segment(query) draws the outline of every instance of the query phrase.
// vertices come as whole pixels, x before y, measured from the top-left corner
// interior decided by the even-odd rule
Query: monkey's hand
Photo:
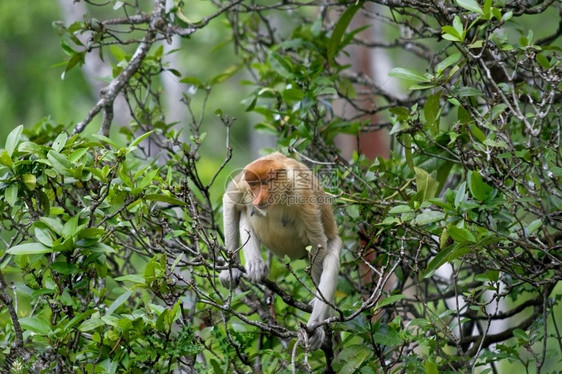
[[[250,280],[257,283],[261,281],[267,277],[269,270],[267,264],[261,259],[257,259],[255,260],[251,260],[247,262],[245,268],[247,276]]]
[[[325,334],[324,327],[322,326],[317,326],[308,336],[308,342],[309,350],[312,351],[319,349],[320,349],[323,343],[325,338]],[[307,325],[307,327],[308,327],[315,324],[316,323],[310,323],[313,321],[309,321]]]
[[[237,287],[239,283],[240,277],[241,277],[243,273],[240,269],[234,268],[230,269],[222,270],[219,275],[219,280],[222,285],[227,288],[233,289]]]

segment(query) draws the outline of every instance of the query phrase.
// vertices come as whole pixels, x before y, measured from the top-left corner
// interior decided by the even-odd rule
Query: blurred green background
[[[76,67],[63,76],[67,57],[62,48],[55,22],[61,21],[66,25],[63,1],[43,0],[1,0],[0,5],[0,109],[3,118],[0,127],[0,146],[4,145],[7,134],[15,127],[22,124],[28,128],[45,117],[62,124],[71,131],[74,124],[80,122],[98,99],[98,94],[85,78],[80,67]],[[224,149],[224,127],[217,115],[218,108],[223,113],[236,118],[232,131],[232,146],[238,151],[234,166],[243,165],[254,156],[249,144],[249,131],[259,119],[250,117],[241,101],[248,95],[250,88],[239,83],[244,78],[245,70],[240,70],[235,76],[214,87],[204,108],[204,92],[189,93],[192,109],[197,116],[203,114],[205,127],[201,130],[208,133],[204,148],[210,151],[211,158],[218,162],[225,156],[216,149]],[[170,57],[170,66],[180,71],[183,76],[195,77],[204,82],[242,63],[241,59],[235,55],[231,42],[231,33],[225,21],[219,18],[203,29],[198,31],[190,39],[182,39],[179,44],[171,47],[181,48]],[[189,1],[189,11],[184,11],[189,18],[195,20],[212,13],[215,9],[209,1]],[[180,112],[179,127],[188,127],[190,123],[187,107],[179,103]],[[188,93],[189,85],[180,83],[178,77],[168,72],[168,77],[178,85],[184,93]],[[106,18],[97,8],[88,6],[88,12],[102,19]],[[99,117],[87,129],[94,132],[99,123]],[[111,56],[105,55],[105,63],[111,62]],[[101,81],[107,81],[110,77],[97,77]]]

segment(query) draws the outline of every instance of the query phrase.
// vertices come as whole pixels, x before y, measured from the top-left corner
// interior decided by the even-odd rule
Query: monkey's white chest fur
[[[249,219],[250,225],[260,241],[264,245],[275,254],[280,257],[288,256],[292,259],[297,259],[305,257],[307,253],[306,248],[310,244],[307,238],[304,226],[300,223],[298,218],[291,214],[291,210],[278,207],[271,207],[263,214],[258,211],[252,211],[253,207],[248,207]],[[263,236],[258,233],[268,233]]]

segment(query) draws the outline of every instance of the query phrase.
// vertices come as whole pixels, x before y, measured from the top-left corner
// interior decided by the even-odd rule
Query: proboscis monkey
[[[279,257],[289,256],[292,260],[308,257],[311,264],[312,279],[316,287],[316,293],[312,303],[313,309],[307,324],[307,328],[314,328],[308,339],[310,349],[315,350],[321,346],[325,336],[323,326],[315,326],[325,319],[329,308],[328,302],[332,303],[337,283],[339,268],[339,258],[342,246],[333,214],[332,207],[319,181],[309,168],[295,160],[277,152],[256,160],[246,166],[229,184],[223,198],[223,211],[226,249],[236,258],[241,245],[244,253],[246,277],[257,283],[268,276],[268,268],[259,248],[261,243]],[[239,269],[233,267],[220,273],[219,278],[222,284],[227,287],[236,287],[242,274]]]

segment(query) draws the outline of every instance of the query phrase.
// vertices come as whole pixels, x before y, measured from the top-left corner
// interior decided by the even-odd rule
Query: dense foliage
[[[3,245],[0,251],[0,369],[10,372],[142,373],[187,372],[294,372],[431,373],[500,372],[511,365],[532,372],[553,372],[561,367],[562,192],[560,27],[537,39],[527,25],[561,17],[562,7],[558,1],[464,0],[350,1],[211,1],[216,9],[198,21],[191,18],[188,3],[180,0],[167,9],[164,0],[153,0],[153,9],[122,1],[109,1],[97,16],[59,28],[67,58],[66,72],[81,66],[87,54],[98,54],[113,67],[113,78],[85,118],[63,126],[48,118],[31,127],[13,129],[0,156],[0,208]],[[241,83],[254,89],[249,97],[238,97],[247,110],[262,116],[256,128],[276,134],[279,148],[317,168],[335,202],[337,220],[345,243],[335,309],[326,324],[334,339],[320,351],[308,352],[295,343],[310,310],[312,284],[304,261],[273,260],[269,280],[259,284],[244,281],[233,292],[220,286],[217,274],[227,266],[221,231],[220,196],[233,156],[229,133],[240,123],[220,110],[209,124],[203,115],[209,94],[227,80],[238,79],[241,70],[246,72]],[[166,64],[162,44],[181,36],[186,49],[193,36],[214,22],[226,22],[232,33],[224,37],[240,61],[209,81]],[[392,56],[397,62],[389,75],[410,83],[407,97],[392,92],[366,75],[357,73],[343,58],[351,44]],[[389,159],[369,160],[357,153],[349,163],[339,156],[333,140],[340,133],[357,134],[389,128],[394,145]],[[190,87],[183,100],[190,117],[189,124],[170,123],[162,107],[160,76],[169,73]],[[390,39],[383,42],[364,39],[365,26],[349,27],[358,16],[383,25]],[[114,101],[123,94],[131,117],[130,125],[113,132]],[[218,124],[226,137],[226,146],[219,146],[205,132]],[[354,108],[355,116],[345,116],[334,107],[336,100]],[[225,157],[210,173],[208,159],[222,153]],[[87,130],[96,116],[102,117],[99,133]],[[214,149],[207,153],[202,146],[210,142]],[[88,32],[87,43],[76,36]]]

